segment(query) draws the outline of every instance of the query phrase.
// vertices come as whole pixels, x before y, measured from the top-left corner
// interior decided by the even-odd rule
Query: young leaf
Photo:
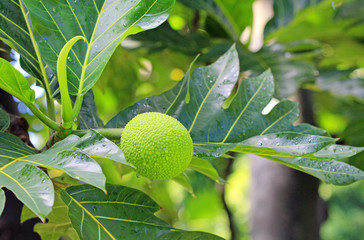
[[[72,103],[69,95],[67,79],[67,61],[68,55],[73,46],[77,41],[81,39],[85,40],[84,36],[75,36],[66,43],[62,48],[57,60],[57,76],[60,90],[62,107],[62,126],[64,129],[68,129],[72,128],[74,116],[73,112]],[[78,116],[78,112],[74,115]]]
[[[0,88],[4,90],[26,104],[29,103],[34,103],[35,99],[35,95],[34,90],[31,89],[29,84],[26,78],[7,61],[4,59],[0,58]]]
[[[0,131],[4,131],[8,128],[10,124],[10,120],[9,116],[5,111],[0,108]]]
[[[166,20],[175,0],[131,1],[125,1],[119,0],[115,1],[105,0],[89,1],[85,2],[81,1],[70,1],[66,0],[56,1],[51,1],[25,0],[23,1],[30,13],[33,30],[45,63],[56,73],[56,60],[61,49],[69,40],[75,36],[82,36],[86,39],[85,43],[78,42],[74,46],[68,58],[68,68],[67,77],[69,81],[69,89],[71,94],[76,95],[83,95],[94,85],[112,54],[122,39],[131,34],[156,27]]]
[[[183,239],[194,240],[201,239],[212,240],[223,239],[208,233],[196,232],[189,232],[172,228],[166,223],[153,214],[160,208],[153,200],[143,193],[137,190],[121,186],[113,185],[108,184],[106,188],[108,193],[107,196],[101,191],[88,185],[83,185],[70,187],[61,192],[61,197],[68,207],[70,219],[74,228],[75,228],[81,239],[145,239],[172,240]]]
[[[4,208],[6,199],[5,197],[5,193],[0,187],[0,217],[2,213]]]
[[[216,170],[208,160],[195,157],[193,157],[189,166],[187,167],[190,169],[192,169],[203,174],[213,180],[219,183],[223,182],[219,176]]]
[[[41,120],[48,126],[54,130],[59,130],[58,124],[52,120],[47,116],[40,111],[34,104],[35,100],[35,92],[31,89],[29,84],[26,78],[7,61],[1,58],[0,59],[0,88],[1,88],[20,100],[21,101]]]
[[[179,175],[178,176],[173,178],[172,180],[177,183],[181,185],[183,187],[193,196],[195,196],[193,189],[193,188],[188,177],[183,173]]]

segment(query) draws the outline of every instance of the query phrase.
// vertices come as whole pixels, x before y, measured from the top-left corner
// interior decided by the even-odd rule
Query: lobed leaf
[[[236,91],[233,90],[237,83],[239,71],[239,62],[236,47],[232,47],[214,63],[205,67],[200,67],[192,71],[190,67],[182,81],[172,89],[160,95],[144,99],[117,114],[106,126],[111,127],[124,127],[129,120],[139,113],[155,111],[164,113],[176,118],[183,124],[190,133],[194,143],[194,155],[199,158],[208,159],[219,157],[229,151],[251,153],[275,160],[292,167],[312,174],[326,181],[336,184],[346,184],[359,178],[351,175],[346,179],[340,178],[335,183],[334,176],[340,176],[332,172],[328,175],[319,174],[319,168],[328,168],[334,159],[342,159],[354,155],[363,149],[348,146],[340,147],[333,143],[337,140],[321,135],[327,135],[326,131],[307,124],[293,125],[298,116],[298,109],[297,104],[286,100],[281,101],[267,114],[262,114],[263,110],[272,99],[274,92],[274,84],[271,72],[267,71],[258,76],[241,80]],[[301,162],[295,162],[298,157],[303,157],[305,163],[314,164],[314,171],[307,166],[303,166]],[[353,167],[344,163],[340,163],[351,171]]]
[[[207,233],[197,232],[188,232],[181,230],[173,229],[166,223],[155,216],[154,213],[159,210],[159,206],[149,197],[140,191],[126,187],[108,184],[106,187],[108,194],[106,195],[101,191],[88,185],[83,185],[70,187],[61,192],[61,197],[68,207],[70,220],[73,226],[81,239],[156,239],[160,240],[185,239],[191,240],[196,239],[203,239],[210,240],[222,238]]]

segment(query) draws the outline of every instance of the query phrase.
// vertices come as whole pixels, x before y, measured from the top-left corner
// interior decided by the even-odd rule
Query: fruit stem
[[[111,140],[120,140],[121,134],[123,130],[123,128],[102,128],[98,129],[92,129],[98,132],[105,137]],[[73,130],[71,134],[72,134],[83,137],[82,136],[84,135],[89,131],[87,130]]]

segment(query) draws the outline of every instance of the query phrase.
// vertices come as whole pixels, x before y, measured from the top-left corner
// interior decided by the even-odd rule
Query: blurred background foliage
[[[143,98],[161,93],[173,87],[183,76],[189,65],[197,54],[201,54],[195,66],[209,64],[236,42],[241,64],[241,77],[258,74],[270,67],[275,77],[276,85],[275,97],[279,99],[291,97],[300,88],[310,89],[314,94],[315,117],[319,126],[323,128],[346,144],[364,147],[364,0],[323,1],[257,0],[240,1],[236,0],[178,0],[168,21],[156,29],[144,32],[126,39],[114,54],[98,82],[93,89],[96,107],[101,120],[105,123],[124,108]],[[125,174],[121,178],[109,179],[109,182],[120,183],[141,189],[151,195],[163,208],[158,214],[174,226],[186,229],[207,231],[226,238],[230,238],[229,216],[233,220],[238,239],[249,239],[249,226],[248,217],[249,205],[250,161],[248,156],[238,156],[229,167],[227,159],[216,159],[212,161],[227,182],[226,188],[195,172],[187,172],[195,193],[191,194],[173,181],[149,181],[145,179],[136,179],[135,174]],[[347,187],[339,187],[323,184],[320,188],[320,194],[328,203],[329,216],[321,229],[321,238],[325,240],[340,239],[364,239],[364,182],[359,182]],[[19,102],[18,111],[26,117],[30,124],[31,139],[36,147],[41,148],[45,143],[48,130]],[[346,160],[364,170],[364,153]],[[42,109],[45,100],[42,91],[38,90],[37,103]],[[117,165],[112,165],[124,173],[129,172]],[[105,169],[113,163],[101,162]]]

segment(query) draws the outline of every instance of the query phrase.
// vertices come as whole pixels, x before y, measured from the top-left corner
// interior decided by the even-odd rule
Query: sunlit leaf
[[[57,143],[51,148],[45,152],[27,157],[26,159],[34,164],[38,164],[47,167],[51,167],[65,171],[66,173],[75,178],[103,189],[105,184],[105,177],[99,164],[91,158],[94,156],[106,158],[126,164],[124,156],[118,147],[112,142],[105,138],[97,132],[91,129],[88,133],[81,138],[75,135],[70,135],[65,139]]]
[[[0,88],[4,90],[10,94],[14,96],[20,100],[25,103],[33,103],[35,100],[35,95],[34,90],[31,89],[29,84],[26,78],[7,61],[4,59],[0,58]]]
[[[194,196],[195,196],[192,185],[191,184],[187,176],[183,173],[179,175],[178,176],[173,178],[172,180],[177,183],[181,185],[184,188],[191,194]]]
[[[111,185],[107,185],[107,195],[101,191],[88,185],[81,185],[67,188],[66,191],[62,191],[61,195],[69,210],[69,216],[74,227],[82,239],[147,239],[170,240],[185,239],[191,240],[204,239],[208,240],[223,239],[211,234],[199,232],[189,232],[172,228],[166,223],[153,214],[161,208],[149,197],[143,193],[137,190],[121,186]]]
[[[208,177],[217,182],[221,184],[222,180],[219,176],[217,171],[208,160],[195,157],[193,157],[189,166],[187,167],[190,169],[192,169],[203,174]]]
[[[35,166],[29,165],[23,162],[14,161],[0,167],[0,181],[2,185],[12,191],[16,196],[20,200],[42,219],[44,219],[48,215],[51,210],[53,204],[54,198],[54,194],[53,185],[47,174]]]
[[[56,60],[61,49],[69,40],[75,36],[83,36],[87,39],[85,43],[81,42],[76,43],[72,49],[68,59],[68,69],[67,73],[68,77],[70,93],[74,95],[78,94],[84,94],[93,86],[100,76],[106,64],[114,51],[122,39],[129,35],[148,29],[156,27],[166,20],[175,0],[160,0],[124,1],[120,0],[114,1],[105,0],[87,1],[89,2],[61,0],[56,2],[52,1],[25,0],[23,1],[30,13],[34,33],[44,60],[54,73],[56,73]]]
[[[40,166],[53,168],[65,171],[71,176],[82,181],[103,189],[105,185],[105,177],[102,172],[101,167],[89,156],[97,156],[111,159],[115,161],[121,162],[125,161],[124,157],[119,148],[113,143],[96,132],[91,130],[90,132],[81,138],[72,134],[66,139],[56,144],[50,149],[42,153],[37,154],[29,148],[18,138],[11,134],[0,132],[0,181],[2,185],[8,188],[16,194],[18,198],[26,204],[34,213],[43,218],[50,212],[53,202],[53,185],[48,176],[41,170],[34,166]]]

